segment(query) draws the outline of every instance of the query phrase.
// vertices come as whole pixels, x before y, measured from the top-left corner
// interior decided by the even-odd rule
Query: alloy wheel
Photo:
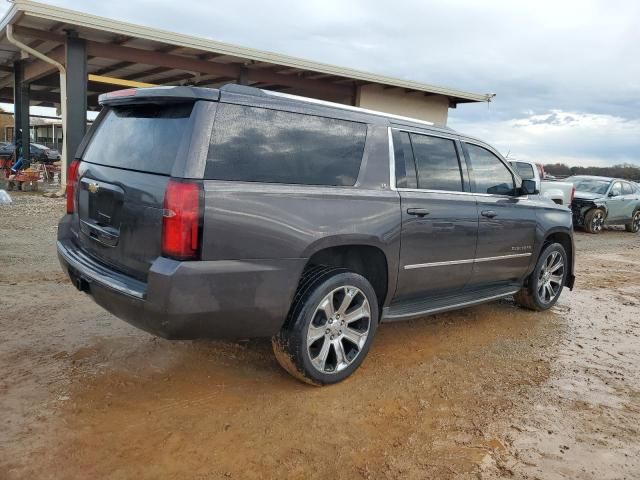
[[[354,286],[342,286],[329,292],[317,306],[307,332],[307,352],[314,368],[323,373],[336,373],[341,371],[352,363],[361,352],[365,345],[370,331],[371,313],[368,299],[361,290]]]
[[[597,211],[594,215],[591,223],[592,225],[592,231],[597,232],[599,232],[603,230],[604,222],[604,215],[602,211]]]
[[[632,220],[632,230],[633,232],[637,232],[640,231],[640,211],[636,212]]]
[[[562,287],[562,283],[564,279],[564,260],[561,254],[557,251],[552,251],[544,260],[538,276],[538,286],[537,293],[541,302],[547,304],[553,301],[558,295]]]

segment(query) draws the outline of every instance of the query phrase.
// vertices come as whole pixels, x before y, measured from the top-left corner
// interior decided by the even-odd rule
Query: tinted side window
[[[534,179],[535,177],[533,168],[530,164],[522,162],[510,162],[516,171],[523,180],[527,180]]]
[[[505,195],[512,194],[514,190],[514,183],[512,174],[499,158],[484,148],[471,144],[467,144],[467,148],[475,182],[474,193],[498,194]]]
[[[217,113],[205,171],[205,178],[210,179],[276,183],[346,186],[355,185],[360,168],[366,136],[366,124],[267,109],[227,104],[220,104]]]
[[[408,132],[393,131],[394,149],[394,153],[396,164],[396,186],[399,188],[417,188],[417,182],[415,165],[413,153]]]
[[[629,195],[634,193],[631,185],[626,183],[623,183],[622,192],[623,195]]]
[[[410,137],[413,149],[418,177],[418,188],[434,190],[457,191],[462,191],[462,176],[454,141],[447,139],[411,133]]]

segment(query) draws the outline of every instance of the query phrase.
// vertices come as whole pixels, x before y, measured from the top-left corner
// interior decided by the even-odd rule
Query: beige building
[[[401,89],[392,89],[379,85],[365,85],[358,88],[356,106],[369,109],[430,121],[437,125],[442,126],[446,125],[450,106],[450,101],[447,96],[438,94],[428,95],[418,92],[407,92]]]

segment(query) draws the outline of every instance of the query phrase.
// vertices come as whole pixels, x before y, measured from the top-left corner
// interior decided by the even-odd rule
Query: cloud
[[[543,163],[566,163],[572,166],[581,165],[603,166],[624,163],[634,163],[640,165],[640,119],[629,119],[613,115],[552,110],[543,114],[530,114],[519,118],[484,122],[472,122],[458,121],[456,126],[459,131],[481,138],[495,146],[504,156],[533,160]]]

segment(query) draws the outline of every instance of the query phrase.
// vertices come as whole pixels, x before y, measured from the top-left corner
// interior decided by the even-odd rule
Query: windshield
[[[606,193],[610,184],[610,181],[604,180],[575,179],[574,179],[572,182],[574,184],[576,191],[593,193],[603,195]]]

